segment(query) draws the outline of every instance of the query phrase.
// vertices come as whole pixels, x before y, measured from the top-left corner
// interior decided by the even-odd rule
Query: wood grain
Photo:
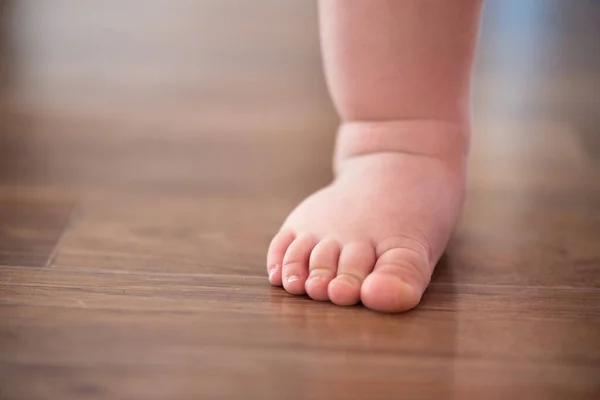
[[[43,267],[51,263],[60,238],[69,220],[73,205],[69,203],[48,201],[35,201],[19,198],[17,199],[0,199],[0,267],[14,265],[36,267]]]
[[[357,307],[343,308],[290,295],[268,284],[265,274],[265,252],[272,234],[299,199],[331,180],[330,161],[337,119],[329,101],[321,72],[315,4],[301,0],[248,2],[243,0],[86,2],[59,0],[50,3],[0,0],[0,399],[226,399],[230,398],[285,399],[597,399],[600,395],[600,172],[597,150],[600,108],[599,5],[585,0],[532,2],[493,0],[486,1],[475,79],[475,115],[467,205],[458,228],[418,309],[403,315],[382,315]]]

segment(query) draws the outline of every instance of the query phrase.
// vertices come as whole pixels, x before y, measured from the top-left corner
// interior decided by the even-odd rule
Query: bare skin
[[[470,128],[469,102],[470,78],[481,4],[479,0],[320,0],[319,6],[323,57],[329,89],[341,120],[334,159],[335,179],[331,184],[305,199],[290,215],[273,239],[267,255],[267,266],[270,282],[298,295],[307,294],[315,300],[329,300],[338,305],[352,305],[359,302],[376,311],[401,312],[416,307],[428,285],[435,266],[444,250],[460,216],[464,196]]]

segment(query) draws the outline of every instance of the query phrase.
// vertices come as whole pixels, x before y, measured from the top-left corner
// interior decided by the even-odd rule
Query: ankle
[[[448,161],[464,162],[468,154],[470,135],[470,127],[468,123],[457,123],[438,120],[418,119],[420,120],[346,121],[342,122],[338,130],[335,153],[335,165],[350,158],[377,153],[402,153],[430,157]]]

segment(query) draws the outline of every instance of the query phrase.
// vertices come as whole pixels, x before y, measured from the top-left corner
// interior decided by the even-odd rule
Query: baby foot
[[[436,122],[402,123],[374,122],[342,126],[338,139],[338,160],[335,182],[306,198],[290,215],[272,241],[267,258],[269,280],[273,285],[282,286],[290,293],[300,295],[305,293],[315,300],[329,300],[338,305],[352,305],[361,301],[367,308],[387,312],[407,311],[417,305],[429,283],[435,265],[439,259],[457,222],[462,207],[465,184],[466,134],[448,125]]]

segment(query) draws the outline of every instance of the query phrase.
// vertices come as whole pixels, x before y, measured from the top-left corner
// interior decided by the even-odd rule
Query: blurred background
[[[166,1],[110,0],[101,2],[2,0],[0,11],[0,124],[1,131],[0,184],[66,185],[79,188],[104,186],[146,189],[167,187],[174,190],[303,195],[328,181],[336,117],[327,94],[321,70],[315,1],[297,0],[263,0],[254,3],[241,0]],[[596,157],[599,151],[600,88],[600,5],[590,0],[488,0],[485,4],[475,80],[475,142],[474,180],[484,168],[483,179],[509,179],[521,165],[499,165],[512,151],[569,163],[569,155],[582,150]],[[534,162],[515,179],[539,178]],[[500,154],[491,162],[487,150]]]

